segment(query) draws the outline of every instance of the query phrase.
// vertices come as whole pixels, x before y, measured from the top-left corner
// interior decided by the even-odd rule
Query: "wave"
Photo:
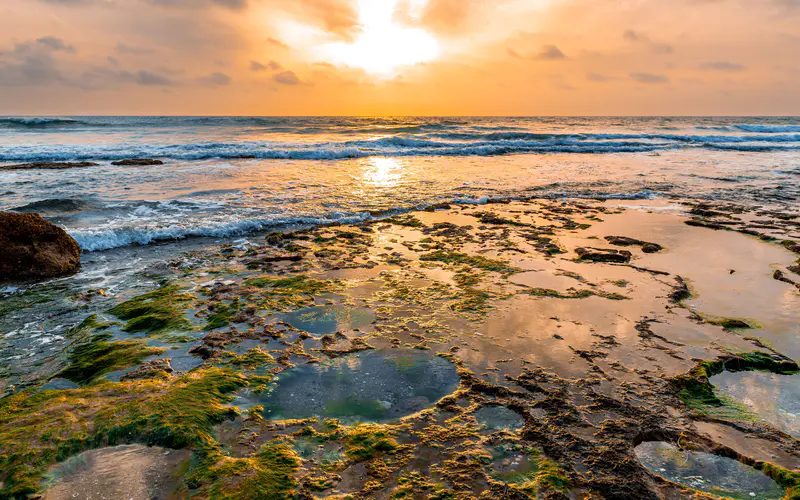
[[[133,245],[146,245],[158,242],[173,241],[194,237],[224,238],[245,235],[249,233],[288,226],[319,225],[338,223],[348,224],[362,222],[372,217],[368,212],[345,215],[333,215],[326,217],[285,217],[240,219],[232,222],[208,223],[194,226],[187,224],[175,224],[163,227],[112,227],[69,230],[70,235],[78,242],[84,252],[92,252],[108,250]]]
[[[332,212],[316,216],[293,214],[268,214],[252,217],[230,214],[223,219],[209,220],[199,213],[189,216],[195,210],[185,210],[181,222],[163,220],[163,225],[158,226],[154,221],[167,212],[175,214],[174,207],[188,203],[180,200],[168,200],[157,202],[121,202],[118,207],[125,207],[126,217],[114,217],[106,225],[87,228],[67,229],[69,233],[80,245],[84,252],[100,252],[133,245],[147,245],[162,242],[173,242],[191,238],[224,238],[239,237],[256,232],[279,230],[283,228],[316,226],[339,223],[344,224],[355,224],[372,220],[377,220],[413,210],[420,210],[443,202],[476,205],[530,198],[574,198],[632,200],[653,199],[659,194],[650,190],[630,192],[609,192],[581,189],[556,190],[551,185],[551,189],[536,189],[521,191],[514,195],[467,195],[463,194],[437,198],[416,206],[388,208],[378,211]],[[111,204],[105,207],[112,209],[118,205]],[[217,214],[226,212],[217,210]],[[121,223],[125,225],[113,226]]]
[[[800,125],[757,125],[739,124],[734,127],[743,131],[757,133],[785,133],[800,132]]]
[[[70,118],[48,117],[0,117],[0,128],[13,129],[45,129],[64,127],[71,127],[83,125],[89,125],[89,123]]]

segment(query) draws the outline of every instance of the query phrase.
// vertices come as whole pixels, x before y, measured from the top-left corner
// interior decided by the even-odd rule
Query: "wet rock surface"
[[[47,221],[37,214],[20,214],[9,212],[0,212],[0,253],[4,257],[0,261],[0,279],[11,279],[18,280],[48,278],[76,271],[80,263],[80,248],[77,242],[62,229]]]
[[[188,450],[192,457],[181,476],[176,498],[598,498],[692,498],[709,492],[739,498],[792,496],[800,486],[800,448],[788,428],[757,403],[759,389],[776,384],[762,377],[797,377],[800,294],[791,283],[773,278],[777,269],[787,278],[797,264],[795,218],[785,211],[712,204],[532,200],[484,206],[451,205],[356,226],[336,225],[175,252],[140,276],[97,280],[97,266],[54,284],[6,292],[0,298],[0,354],[15,362],[0,366],[0,447],[0,494],[18,498],[39,492],[57,451],[64,460],[90,450],[132,441]],[[650,442],[664,443],[682,460],[651,467],[637,447]],[[623,235],[630,249],[602,248],[608,235]],[[710,462],[697,475],[685,466],[702,452]],[[691,217],[700,217],[724,229],[684,224]],[[763,400],[783,401],[792,391],[783,387]],[[80,385],[56,378],[59,372],[82,377]],[[645,253],[646,242],[658,242],[666,251]],[[598,260],[581,258],[578,248],[599,254]],[[727,387],[725,377],[743,377]]]
[[[119,166],[153,166],[162,165],[165,163],[161,160],[146,158],[139,158],[137,159],[126,159],[112,162],[112,165]]]
[[[43,496],[43,500],[70,500],[74,499],[91,500],[103,498],[165,500],[174,499],[182,488],[182,474],[188,463],[190,453],[186,450],[178,451],[161,448],[149,448],[139,445],[128,445],[96,450],[78,455],[51,469],[45,479],[47,486]]]

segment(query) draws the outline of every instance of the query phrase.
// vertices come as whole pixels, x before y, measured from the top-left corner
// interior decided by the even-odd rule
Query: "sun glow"
[[[360,68],[372,73],[384,75],[391,75],[400,67],[431,61],[438,57],[440,51],[439,44],[433,36],[423,29],[410,27],[397,24],[394,18],[398,0],[358,0],[359,16],[361,31],[352,43],[334,43],[326,46],[326,50],[334,62]],[[428,0],[414,0],[408,13],[412,18],[421,11]]]

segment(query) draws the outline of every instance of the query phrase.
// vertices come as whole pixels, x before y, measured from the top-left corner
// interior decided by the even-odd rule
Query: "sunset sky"
[[[223,114],[272,115],[676,115],[800,114],[800,0],[136,0],[1,0],[0,5],[0,114]]]

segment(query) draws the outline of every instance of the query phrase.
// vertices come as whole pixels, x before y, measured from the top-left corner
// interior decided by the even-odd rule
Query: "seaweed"
[[[169,284],[153,291],[139,296],[122,303],[109,310],[109,313],[127,322],[123,330],[130,332],[142,332],[149,334],[178,331],[190,331],[194,329],[193,325],[184,317],[189,304],[195,298],[192,294],[182,293],[177,285]]]

